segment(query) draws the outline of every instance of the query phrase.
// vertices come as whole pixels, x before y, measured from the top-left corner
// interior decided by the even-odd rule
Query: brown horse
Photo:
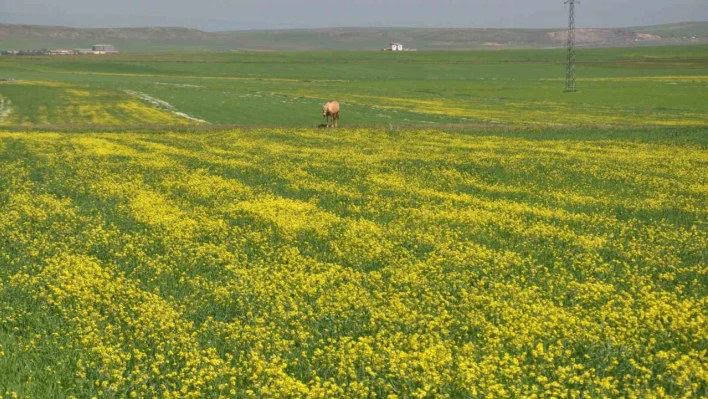
[[[332,119],[332,126],[336,128],[338,126],[338,122],[340,117],[340,104],[336,101],[331,101],[323,104],[323,117],[327,118],[327,127],[330,127],[330,116]]]

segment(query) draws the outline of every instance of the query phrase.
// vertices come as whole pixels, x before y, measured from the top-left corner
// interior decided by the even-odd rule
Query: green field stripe
[[[705,45],[613,49],[583,49],[579,55],[578,78],[580,92],[575,95],[563,93],[563,52],[533,50],[517,51],[424,52],[401,54],[385,54],[380,52],[278,53],[132,54],[78,59],[74,57],[10,57],[2,62],[7,77],[30,81],[70,85],[92,93],[138,91],[168,102],[177,110],[215,124],[237,124],[250,126],[312,127],[321,123],[320,101],[336,99],[342,103],[342,124],[346,126],[446,125],[485,124],[510,124],[518,126],[594,126],[599,128],[640,126],[705,127],[708,123]],[[71,126],[178,124],[166,114],[152,114],[116,104],[119,99],[98,95],[87,105],[56,97],[57,90],[1,82],[0,93],[12,100],[14,112],[3,123],[7,125],[32,125],[59,124]]]

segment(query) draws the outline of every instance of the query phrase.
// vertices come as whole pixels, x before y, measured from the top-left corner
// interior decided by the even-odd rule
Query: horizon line
[[[134,26],[102,27],[80,27],[64,25],[53,25],[0,22],[0,26],[19,26],[53,28],[61,28],[81,30],[144,29],[152,29],[156,28],[165,29],[181,29],[209,33],[249,32],[266,31],[289,31],[345,29],[408,29],[431,30],[534,30],[538,31],[549,30],[563,30],[568,28],[566,27],[524,28],[473,27],[424,27],[397,25],[385,26],[339,26],[317,27],[308,27],[260,28],[237,29],[223,30],[206,30],[175,25],[156,25]],[[682,21],[645,25],[619,26],[603,28],[593,27],[581,27],[577,29],[604,29],[606,30],[657,26],[676,25],[694,23],[708,23],[708,20],[686,20]]]

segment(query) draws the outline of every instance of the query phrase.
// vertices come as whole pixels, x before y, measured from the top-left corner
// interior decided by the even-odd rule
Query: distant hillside
[[[688,39],[693,37],[700,38],[704,38],[708,37],[708,22],[681,22],[683,23],[667,24],[663,25],[647,26],[628,28],[626,30],[634,32],[641,32],[649,34],[655,34],[665,38],[673,38]]]
[[[134,52],[230,49],[234,46],[230,43],[215,43],[215,34],[187,28],[126,28],[84,29],[64,27],[25,25],[6,25],[0,25],[0,49],[7,49],[76,48],[84,48],[100,43],[107,43],[112,44],[122,51]]]
[[[394,41],[403,43],[408,47],[423,50],[454,50],[488,48],[543,48],[563,46],[565,39],[565,29],[451,29],[407,28],[342,28],[215,32],[208,32],[184,28],[134,28],[82,29],[62,27],[22,25],[0,25],[0,49],[82,48],[99,43],[112,44],[122,51],[131,52],[238,50],[377,50]],[[578,44],[586,46],[620,46],[704,43],[708,41],[708,22],[686,22],[674,24],[616,29],[579,29],[577,34]]]
[[[463,49],[504,46],[509,47],[532,47],[552,45],[555,41],[543,30],[481,29],[440,29],[418,28],[328,28],[326,29],[307,29],[221,32],[217,34],[223,38],[228,38],[244,43],[258,43],[257,48],[274,49],[304,49],[308,50],[327,49],[358,50],[370,49],[375,50],[387,47],[390,42],[399,42],[410,48],[425,50]]]

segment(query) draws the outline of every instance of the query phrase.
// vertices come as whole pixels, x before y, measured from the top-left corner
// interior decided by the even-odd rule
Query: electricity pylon
[[[565,92],[576,92],[576,66],[575,33],[575,4],[580,2],[577,0],[566,0],[565,3],[569,5],[569,18],[567,42],[567,55],[566,78],[566,83]]]

